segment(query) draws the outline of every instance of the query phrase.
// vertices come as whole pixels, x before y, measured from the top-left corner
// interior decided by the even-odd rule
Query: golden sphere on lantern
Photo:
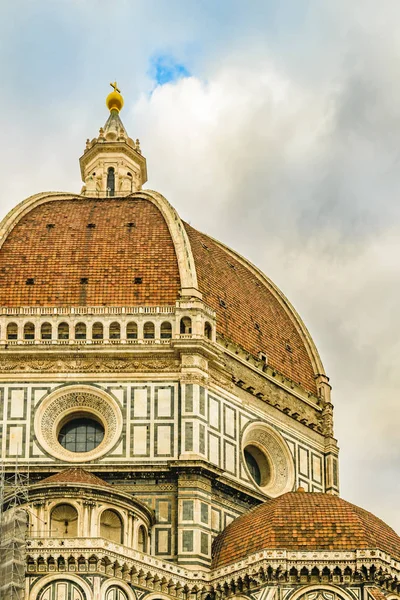
[[[106,97],[106,103],[107,107],[110,111],[115,110],[120,111],[124,105],[124,101],[119,89],[115,81],[114,84],[110,83],[110,85],[115,89]]]

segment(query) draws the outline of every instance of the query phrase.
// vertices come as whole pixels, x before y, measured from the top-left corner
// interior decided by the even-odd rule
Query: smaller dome
[[[328,550],[332,551],[378,549],[389,554],[395,559],[400,560],[400,538],[393,529],[369,512],[336,496],[320,493],[307,493],[289,492],[260,505],[233,521],[215,540],[213,546],[213,568],[219,568],[244,559],[251,555],[266,549],[299,551]]]
[[[85,470],[81,468],[68,468],[48,477],[41,481],[47,484],[58,483],[56,484],[68,483],[74,484],[76,483],[81,484],[85,484],[105,486],[110,486],[110,484],[98,477],[92,473]]]

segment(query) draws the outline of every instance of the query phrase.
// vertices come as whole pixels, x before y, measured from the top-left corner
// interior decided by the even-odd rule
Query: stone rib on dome
[[[311,340],[299,324],[293,309],[282,300],[283,296],[257,274],[255,268],[219,243],[182,222],[165,198],[153,192],[146,191],[124,197],[100,198],[66,196],[62,198],[45,194],[29,199],[14,209],[2,223],[3,243],[0,249],[0,307],[38,306],[64,307],[79,306],[153,306],[174,305],[181,295],[203,297],[204,302],[217,312],[217,333],[256,357],[262,352],[267,354],[269,365],[279,373],[299,384],[308,392],[317,393],[315,378],[323,369]]]
[[[369,512],[336,496],[319,493],[308,493],[290,492],[260,505],[235,520],[215,540],[213,546],[213,568],[218,568],[241,560],[264,549],[307,550],[324,550],[329,551],[378,549],[386,552],[396,559],[400,560],[400,538],[393,529]]]
[[[206,235],[199,232],[185,223],[185,227],[188,234],[195,259],[199,286],[206,304],[217,312],[217,332],[227,340],[238,344],[251,354],[257,357],[261,351],[267,354],[269,365],[293,381],[302,385],[307,391],[316,392],[315,375],[309,355],[293,321],[288,316],[282,305],[271,292],[248,267],[242,264],[223,247]]]

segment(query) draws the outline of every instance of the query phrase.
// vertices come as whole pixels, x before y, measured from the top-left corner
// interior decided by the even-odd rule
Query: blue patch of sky
[[[175,59],[175,57],[169,54],[156,54],[151,57],[148,73],[151,79],[158,85],[162,85],[173,82],[183,78],[190,77],[191,74],[186,66],[181,62]]]

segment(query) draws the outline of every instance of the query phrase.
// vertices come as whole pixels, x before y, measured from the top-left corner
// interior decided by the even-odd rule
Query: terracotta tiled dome
[[[235,520],[215,539],[213,547],[213,567],[218,568],[244,559],[248,556],[266,549],[305,550],[337,550],[378,549],[388,553],[395,559],[400,560],[400,537],[389,526],[369,512],[336,496],[319,493],[290,492],[260,505]]]
[[[70,484],[84,484],[100,486],[109,486],[110,484],[92,473],[80,468],[69,468],[43,479],[41,483],[50,484],[61,484],[65,483]]]
[[[122,198],[50,197],[14,209],[0,232],[0,307],[38,306],[151,306],[174,305],[180,296],[183,285],[179,253],[191,254],[198,288],[204,301],[217,312],[217,332],[228,341],[236,344],[255,357],[261,352],[266,353],[271,367],[309,392],[316,393],[315,376],[322,372],[315,360],[316,351],[311,341],[306,343],[307,334],[298,317],[281,292],[248,262],[221,244],[182,222],[165,199],[160,196],[175,223],[179,222],[178,233],[184,240],[179,249],[171,234],[171,226],[158,206],[147,198],[145,192]]]

